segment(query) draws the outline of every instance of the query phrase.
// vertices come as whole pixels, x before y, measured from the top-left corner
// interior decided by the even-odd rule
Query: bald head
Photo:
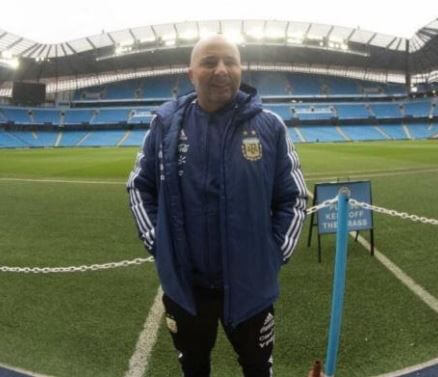
[[[225,37],[221,35],[212,35],[197,42],[192,51],[189,72],[189,77],[198,95],[198,100],[201,107],[208,112],[212,112],[218,110],[233,99],[240,85],[241,75],[241,62],[239,50],[235,44]]]
[[[219,34],[215,34],[210,36],[200,39],[195,45],[192,50],[191,54],[190,63],[190,67],[198,59],[201,52],[207,47],[216,45],[220,45],[228,47],[232,51],[233,51],[238,59],[239,64],[241,63],[241,59],[239,50],[236,44],[228,39],[229,38]]]

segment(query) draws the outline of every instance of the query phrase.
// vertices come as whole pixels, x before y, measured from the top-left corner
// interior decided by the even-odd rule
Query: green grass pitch
[[[88,149],[46,149],[0,150],[0,266],[74,266],[131,259],[147,255],[137,237],[124,184],[133,165],[137,148],[92,148]],[[0,363],[59,377],[123,377],[159,285],[152,262],[138,266],[94,272],[42,275],[0,272]],[[402,284],[361,246],[350,238],[349,243],[345,308],[337,373],[337,377],[367,377],[402,368],[438,357],[438,315]],[[435,141],[297,145],[308,187],[312,192],[314,183],[338,178],[371,179],[374,205],[438,219],[438,145]],[[276,306],[276,341],[274,355],[274,375],[278,377],[304,376],[315,358],[325,358],[333,274],[334,236],[322,237],[323,263],[317,264],[316,238],[311,248],[306,246],[309,225],[307,221],[300,243],[291,260],[281,272],[281,296]],[[438,297],[438,226],[418,224],[379,214],[374,214],[376,247],[434,297]],[[173,377],[180,375],[177,360],[167,330],[162,322],[146,376]],[[241,375],[234,354],[221,332],[213,356],[213,377],[236,377]]]

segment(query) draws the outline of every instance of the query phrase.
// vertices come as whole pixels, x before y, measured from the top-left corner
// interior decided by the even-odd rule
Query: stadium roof
[[[0,84],[17,80],[46,81],[62,78],[107,74],[111,72],[150,70],[187,66],[190,49],[199,38],[209,33],[223,33],[241,45],[242,57],[245,64],[269,67],[292,65],[290,66],[336,68],[341,71],[357,70],[367,73],[369,77],[380,75],[380,80],[390,81],[394,76],[404,77],[406,71],[425,79],[430,79],[431,73],[438,70],[438,19],[419,30],[411,39],[354,28],[314,23],[288,21],[242,20],[195,21],[144,26],[109,32],[55,44],[44,44],[0,30]]]

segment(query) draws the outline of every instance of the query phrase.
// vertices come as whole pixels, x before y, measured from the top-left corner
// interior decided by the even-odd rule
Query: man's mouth
[[[229,87],[229,83],[212,83],[212,86],[218,88],[225,88]]]

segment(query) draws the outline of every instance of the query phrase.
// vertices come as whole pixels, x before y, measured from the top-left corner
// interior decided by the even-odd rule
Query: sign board
[[[326,200],[336,197],[341,187],[347,187],[351,193],[350,197],[358,201],[371,204],[371,185],[370,181],[346,181],[348,182],[321,183],[315,184],[315,194],[316,204],[320,204]],[[348,231],[354,231],[369,230],[373,228],[372,211],[356,206],[350,204],[348,214]],[[318,211],[317,215],[318,233],[323,234],[336,233],[337,227],[337,203],[335,203]]]

